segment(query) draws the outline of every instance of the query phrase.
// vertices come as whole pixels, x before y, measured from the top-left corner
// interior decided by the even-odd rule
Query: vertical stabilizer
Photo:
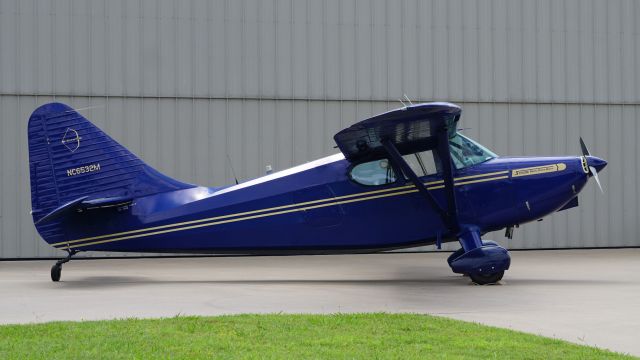
[[[190,188],[195,186],[174,180],[153,169],[132,153],[111,138],[72,108],[60,103],[50,103],[37,108],[29,119],[28,134],[32,208],[34,223],[60,206],[82,197],[88,200],[100,198],[134,198],[176,190]],[[36,226],[42,237],[49,243],[64,241],[64,232],[60,224],[63,219]]]

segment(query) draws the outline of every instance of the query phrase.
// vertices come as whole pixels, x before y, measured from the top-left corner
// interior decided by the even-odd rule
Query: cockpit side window
[[[350,176],[352,180],[360,184],[370,186],[378,186],[393,183],[396,181],[396,176],[388,159],[383,159],[359,164],[353,167],[350,172]]]

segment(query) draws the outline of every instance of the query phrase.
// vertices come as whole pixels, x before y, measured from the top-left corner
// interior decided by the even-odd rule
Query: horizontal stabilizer
[[[118,206],[123,206],[127,205],[131,203],[133,199],[130,197],[123,196],[119,197],[111,197],[86,200],[82,202],[82,208],[90,210],[92,209],[113,207]]]
[[[50,212],[35,223],[37,225],[46,223],[61,217],[75,211],[90,210],[106,208],[118,206],[124,206],[130,204],[134,200],[130,197],[119,197],[101,198],[88,200],[88,196],[83,196],[67,203],[57,208]]]
[[[69,213],[77,209],[81,208],[82,202],[88,198],[88,196],[84,196],[66,203],[56,208],[40,219],[34,224],[36,225],[43,224],[49,222]],[[38,212],[35,209],[34,212]]]

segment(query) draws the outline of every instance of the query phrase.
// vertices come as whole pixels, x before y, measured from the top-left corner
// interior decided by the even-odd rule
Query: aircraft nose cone
[[[593,156],[587,156],[587,162],[589,167],[593,167],[599,172],[607,166],[607,161],[604,160],[600,158]]]

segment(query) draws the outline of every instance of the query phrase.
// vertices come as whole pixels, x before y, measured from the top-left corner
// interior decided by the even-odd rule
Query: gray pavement
[[[499,286],[473,286],[468,279],[451,273],[445,260],[448,253],[395,254],[283,257],[145,259],[74,261],[64,265],[61,283],[52,283],[49,278],[50,261],[0,262],[0,323],[22,323],[64,320],[101,319],[133,317],[163,317],[188,314],[207,315],[250,313],[412,312],[433,314],[509,328],[640,355],[640,249],[613,250],[538,251],[512,252],[512,269],[508,271]]]

